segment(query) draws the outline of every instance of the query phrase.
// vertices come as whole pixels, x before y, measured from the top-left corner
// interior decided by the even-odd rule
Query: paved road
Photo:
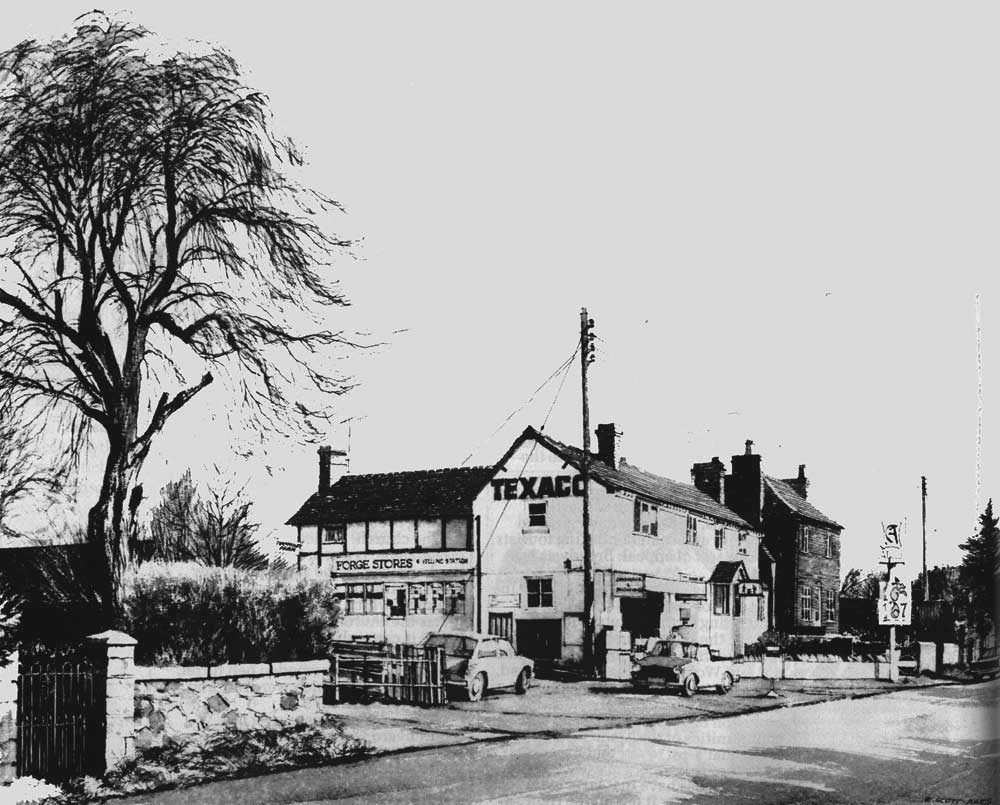
[[[568,733],[549,738],[504,737],[477,743],[385,756],[353,764],[215,784],[128,800],[133,803],[315,803],[337,801],[378,802],[617,802],[626,801],[698,803],[987,802],[996,785],[998,750],[994,717],[1000,698],[1000,685],[995,683],[911,690],[864,699],[834,701],[737,716]]]

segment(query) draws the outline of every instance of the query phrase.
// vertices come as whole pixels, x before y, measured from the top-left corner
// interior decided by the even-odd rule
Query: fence
[[[352,642],[339,642],[334,645],[330,683],[334,704],[349,701],[368,701],[377,698],[404,703],[431,705],[439,705],[447,702],[443,649],[437,648],[425,648],[417,646]]]
[[[58,781],[85,774],[99,774],[104,771],[106,728],[105,698],[106,674],[102,663],[93,661],[81,650],[70,654],[50,655],[39,653],[21,653],[17,679],[17,728],[16,767],[18,776],[30,776]]]

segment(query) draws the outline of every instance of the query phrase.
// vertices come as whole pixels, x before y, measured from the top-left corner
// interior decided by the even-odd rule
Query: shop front
[[[436,553],[369,554],[358,557],[338,557],[332,560],[331,576],[344,613],[336,632],[337,639],[416,644],[432,631],[471,631],[474,627],[474,588],[471,578],[475,560],[472,552],[449,551]]]

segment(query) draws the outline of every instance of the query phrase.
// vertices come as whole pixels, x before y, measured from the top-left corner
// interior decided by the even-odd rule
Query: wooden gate
[[[444,657],[441,649],[416,646],[357,642],[339,642],[334,645],[329,689],[333,703],[353,701],[369,701],[376,698],[403,703],[434,705],[447,703],[447,694],[444,676]]]
[[[86,774],[99,775],[105,771],[104,764],[106,731],[105,670],[88,659],[82,650],[60,653],[22,652],[18,672],[17,731],[17,775],[59,781]]]

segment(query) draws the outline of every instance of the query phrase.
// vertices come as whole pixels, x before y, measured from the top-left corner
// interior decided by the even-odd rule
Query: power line
[[[574,360],[579,348],[579,343],[576,348],[569,358],[565,361],[530,395],[528,399],[506,417],[496,429],[487,437],[475,446],[468,456],[461,462],[460,466],[465,466],[479,448],[491,439],[519,413],[532,402],[541,391],[547,385]]]

